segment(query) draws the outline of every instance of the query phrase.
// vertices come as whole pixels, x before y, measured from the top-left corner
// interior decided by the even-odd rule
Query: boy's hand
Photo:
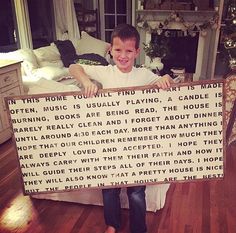
[[[93,81],[88,80],[87,81],[83,83],[84,91],[85,96],[88,97],[92,97],[97,93],[98,89],[97,85],[92,82]]]
[[[78,80],[78,82],[82,84],[84,91],[83,89],[84,94],[86,97],[90,97],[94,96],[97,92],[99,87],[90,80],[90,76],[87,75],[84,70],[82,66],[78,64],[72,64],[69,66],[69,70],[70,74]]]
[[[167,74],[163,76],[154,83],[156,86],[157,84],[157,87],[165,90],[169,88],[170,88],[171,84],[174,83],[173,79]]]

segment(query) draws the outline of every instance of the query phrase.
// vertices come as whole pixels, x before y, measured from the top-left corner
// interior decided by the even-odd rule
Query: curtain
[[[14,1],[15,8],[17,23],[18,31],[20,44],[20,48],[33,48],[32,43],[32,38],[30,24],[28,10],[27,0],[21,0],[23,1],[15,0]]]
[[[56,32],[56,36],[58,40],[64,40],[68,39],[74,42],[74,41],[79,39],[80,38],[80,34],[76,16],[74,5],[74,1],[72,0],[53,0],[54,10],[55,20]]]

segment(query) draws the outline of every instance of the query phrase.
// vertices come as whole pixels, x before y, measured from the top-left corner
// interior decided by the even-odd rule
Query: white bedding
[[[61,92],[80,91],[80,89],[76,84],[75,80],[74,79],[70,79],[59,82],[53,80],[49,80],[42,78],[34,82],[25,82],[24,84],[27,86],[28,90],[28,94],[37,94],[48,93]]]

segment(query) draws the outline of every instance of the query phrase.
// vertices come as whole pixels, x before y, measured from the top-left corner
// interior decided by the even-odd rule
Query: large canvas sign
[[[51,192],[84,188],[111,187],[146,184],[151,183],[181,181],[201,179],[223,178],[223,148],[222,97],[223,82],[208,82],[187,86],[176,86],[166,91],[160,90],[152,86],[148,87],[106,90],[99,92],[94,98],[87,98],[81,93],[61,93],[16,97],[12,97],[7,99],[21,172],[24,190],[26,194],[30,194],[42,192]]]

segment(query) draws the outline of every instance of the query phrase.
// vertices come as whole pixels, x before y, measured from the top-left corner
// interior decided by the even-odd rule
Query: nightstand
[[[22,81],[21,74],[21,62],[5,60],[0,60],[0,144],[11,138],[12,134],[12,131],[10,127],[8,116],[6,109],[6,107],[4,97],[14,95],[19,95],[24,94]]]

